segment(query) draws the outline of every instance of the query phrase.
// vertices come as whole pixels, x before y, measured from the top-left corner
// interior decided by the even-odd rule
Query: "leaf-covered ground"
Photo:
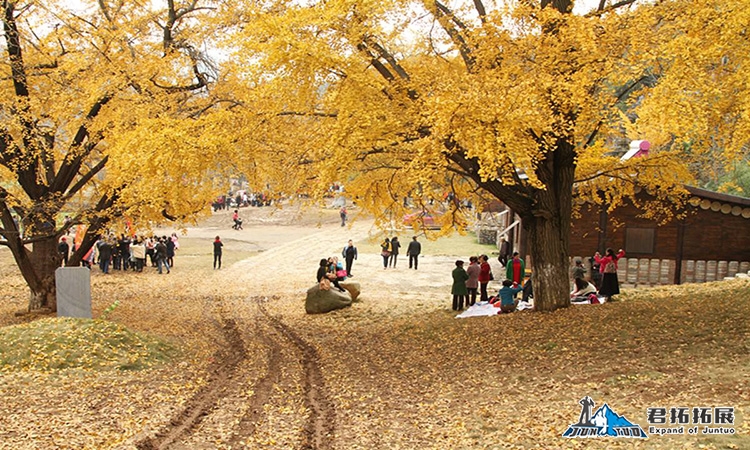
[[[70,347],[101,346],[114,336],[128,336],[127,342],[166,350],[165,358],[140,355],[146,363],[121,368],[115,363],[54,366],[55,351],[33,364],[5,364],[0,374],[0,449],[83,448],[316,448],[320,449],[671,448],[750,448],[750,426],[745,418],[750,408],[750,329],[750,283],[741,281],[667,287],[627,292],[620,302],[598,306],[577,306],[550,314],[526,313],[458,320],[450,309],[449,286],[453,260],[484,250],[468,237],[456,237],[436,243],[425,241],[419,271],[409,270],[404,255],[397,268],[384,270],[374,244],[365,239],[372,230],[366,220],[341,229],[334,210],[310,217],[245,209],[245,231],[229,230],[229,213],[218,214],[183,237],[172,274],[92,273],[95,318],[118,300],[119,304],[107,314],[111,325],[70,336],[46,336]],[[560,437],[568,425],[578,421],[580,399],[587,395],[646,428],[646,408],[735,406],[735,436],[651,436],[646,442],[623,439],[568,440]],[[352,272],[362,287],[362,301],[345,310],[314,316],[304,314],[304,291],[313,284],[318,259],[338,254],[351,237],[361,250]],[[28,295],[6,252],[1,250],[0,337],[27,345],[34,339],[15,326],[35,318],[12,314],[24,308]],[[223,270],[211,270],[211,239],[218,233],[226,243]],[[30,334],[50,319],[26,325]]]

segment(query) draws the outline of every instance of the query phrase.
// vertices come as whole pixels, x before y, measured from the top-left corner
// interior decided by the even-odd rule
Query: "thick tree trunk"
[[[524,227],[528,233],[529,247],[531,256],[532,280],[534,295],[534,303],[536,311],[553,311],[559,308],[570,306],[569,289],[569,246],[572,211],[572,194],[575,170],[574,147],[570,144],[561,140],[556,148],[537,168],[537,175],[545,183],[546,189],[534,191],[531,210],[522,218]]]
[[[542,217],[535,217],[523,220],[524,226],[528,234],[531,259],[532,281],[535,311],[551,311],[570,306],[568,273],[569,261],[568,257],[569,233],[559,228],[559,217],[550,220]]]
[[[57,243],[55,237],[34,243],[32,252],[30,253],[31,269],[35,274],[22,274],[26,280],[35,279],[35,283],[29,283],[30,291],[30,295],[29,310],[33,310],[46,308],[56,312],[56,299],[55,270],[60,266],[61,258],[57,251]]]

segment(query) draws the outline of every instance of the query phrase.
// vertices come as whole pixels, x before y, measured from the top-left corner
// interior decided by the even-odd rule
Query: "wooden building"
[[[598,250],[603,255],[606,248],[610,247],[617,251],[620,247],[626,251],[626,262],[618,268],[621,282],[634,285],[677,284],[688,282],[712,281],[750,270],[750,199],[709,191],[687,186],[690,196],[685,217],[663,225],[638,217],[640,211],[632,205],[623,205],[609,214],[603,206],[582,204],[580,217],[573,220],[571,233],[570,250],[572,256],[588,257]]]

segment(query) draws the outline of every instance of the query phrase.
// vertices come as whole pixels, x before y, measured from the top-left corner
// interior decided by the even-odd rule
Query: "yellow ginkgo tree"
[[[255,165],[262,157],[293,189],[319,193],[334,181],[345,181],[348,193],[383,222],[399,218],[408,211],[401,199],[408,196],[427,211],[446,192],[454,192],[442,218],[445,227],[464,226],[460,207],[464,199],[499,198],[521,217],[528,240],[537,310],[548,311],[569,305],[568,248],[571,218],[576,200],[589,200],[613,208],[627,199],[644,207],[644,215],[668,219],[680,201],[684,183],[692,181],[690,168],[718,146],[721,155],[739,154],[747,140],[746,71],[739,70],[747,59],[747,10],[739,0],[600,1],[581,13],[571,0],[464,1],[338,0],[296,2],[239,0],[227,6],[225,45],[231,71],[248,89],[235,91],[244,105],[253,105],[252,111],[240,108],[237,120],[260,116],[252,131],[237,133],[237,141]],[[611,154],[612,138],[636,139],[645,136],[653,141],[651,156],[624,162]],[[646,203],[634,194],[643,188],[652,196]]]
[[[211,38],[217,2],[184,1],[138,2],[100,0],[75,2],[2,0],[3,34],[0,49],[0,242],[9,248],[31,292],[30,309],[45,308],[56,309],[54,272],[62,260],[56,249],[59,238],[73,225],[85,225],[88,231],[69,262],[75,266],[93,245],[98,235],[125,222],[188,216],[206,208],[213,175],[223,170],[212,162],[225,160],[217,154],[225,149],[224,134],[214,132],[208,112],[219,99],[210,87],[218,81],[218,71],[201,50]]]

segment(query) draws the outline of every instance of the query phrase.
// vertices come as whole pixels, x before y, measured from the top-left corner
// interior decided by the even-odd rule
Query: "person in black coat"
[[[168,274],[170,273],[170,267],[167,260],[167,247],[165,241],[167,237],[163,237],[158,239],[155,249],[157,265],[159,274],[163,274],[163,267],[165,267]]]
[[[61,240],[58,245],[58,252],[61,256],[62,258],[63,266],[67,266],[68,264],[69,252],[69,245],[67,241],[66,237],[62,237]]]
[[[498,261],[502,264],[504,268],[507,264],[508,260],[512,253],[511,250],[511,245],[509,241],[504,237],[503,237],[500,244]]]
[[[175,242],[170,238],[164,236],[163,238],[166,248],[166,253],[167,263],[170,268],[174,267],[173,259],[175,255],[175,247],[176,249]]]
[[[396,236],[391,239],[391,252],[389,260],[389,266],[395,268],[397,263],[397,259],[401,245]]]
[[[213,268],[217,270],[217,263],[218,265],[218,269],[221,269],[221,264],[222,250],[223,244],[220,239],[220,236],[216,236],[213,242],[213,256],[214,254]]]
[[[343,248],[342,255],[346,264],[345,269],[348,277],[352,277],[351,270],[353,263],[353,261],[357,259],[358,254],[357,253],[357,248],[353,245],[353,241],[349,239],[347,246]]]
[[[317,282],[320,283],[323,278],[328,278],[331,283],[341,292],[347,291],[339,285],[338,279],[334,276],[328,276],[330,272],[330,265],[328,259],[321,259],[319,265],[316,277]]]
[[[417,236],[414,236],[407,249],[407,255],[409,258],[409,268],[412,269],[412,263],[415,270],[417,270],[418,262],[418,257],[421,252],[421,243],[417,241]]]
[[[99,266],[103,273],[109,273],[109,269],[111,260],[113,255],[113,246],[106,239],[102,239],[100,243],[98,248],[99,254]]]

